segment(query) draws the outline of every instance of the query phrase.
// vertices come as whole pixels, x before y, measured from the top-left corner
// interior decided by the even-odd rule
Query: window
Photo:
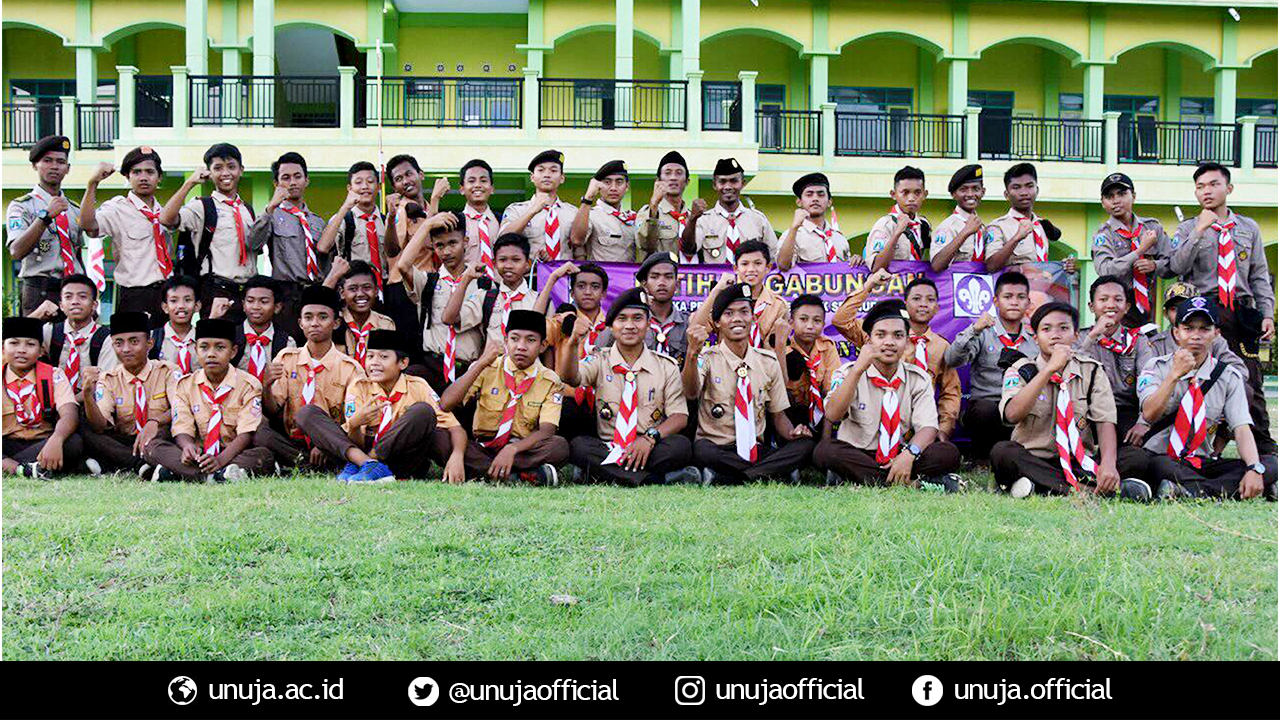
[[[762,148],[780,148],[784,146],[784,137],[789,126],[784,120],[780,112],[784,107],[786,89],[784,85],[774,84],[757,85],[756,90],[757,111],[760,115],[758,122],[758,140]]]
[[[1179,122],[1210,123],[1214,121],[1214,103],[1213,98],[1203,97],[1182,97],[1179,103]]]
[[[1078,119],[1083,118],[1083,95],[1075,93],[1061,93],[1059,96],[1059,117],[1064,118]]]
[[[890,113],[910,113],[913,107],[912,88],[874,88],[837,86],[829,88],[829,101],[837,104],[836,112]]]
[[[1014,94],[1008,91],[968,91],[968,105],[982,108],[978,118],[979,128],[979,152],[981,157],[1009,157],[1011,152],[1012,136],[1012,113]]]
[[[1121,113],[1119,120],[1119,157],[1123,160],[1151,160],[1159,157],[1156,123],[1159,119],[1159,98],[1154,96],[1106,95],[1104,99],[1104,111]]]
[[[1266,124],[1275,125],[1277,116],[1277,99],[1238,98],[1236,105],[1236,117],[1251,116],[1256,116],[1260,118],[1259,124]]]
[[[54,80],[24,79],[24,80],[10,80],[9,102],[50,102],[57,101],[63,96],[74,96],[76,92],[76,83],[74,79],[67,80],[63,79]],[[116,92],[116,81],[99,79],[97,95],[105,101],[115,100]]]
[[[741,130],[741,108],[740,83],[731,81],[708,81],[703,83],[703,128],[710,130]]]

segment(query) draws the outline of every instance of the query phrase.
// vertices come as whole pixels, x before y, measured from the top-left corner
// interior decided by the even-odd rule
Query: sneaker
[[[799,485],[801,482],[801,474],[799,468],[793,470],[788,474],[787,478],[787,482],[793,485]]]
[[[157,465],[152,475],[151,480],[153,482],[168,482],[175,481],[180,479],[178,475],[169,469],[161,465]]]
[[[24,477],[37,480],[45,480],[49,479],[39,468],[37,462],[20,463],[15,473],[18,477]]]
[[[702,479],[701,484],[705,487],[710,487],[716,484],[719,476],[714,470],[708,467],[702,470]]]
[[[826,472],[825,483],[828,486],[836,486],[843,483],[843,479],[837,472],[830,470]]]
[[[137,473],[137,477],[143,480],[149,479],[153,470],[153,466],[144,462],[138,468]]]
[[[943,475],[925,478],[921,478],[920,486],[921,490],[947,493],[948,494],[960,492],[963,482],[963,478],[955,472]]]
[[[1030,479],[1026,477],[1021,477],[1012,484],[1009,490],[1009,494],[1012,498],[1021,499],[1028,497],[1032,494],[1034,487]]]
[[[390,468],[380,461],[375,460],[371,460],[360,466],[359,472],[350,479],[351,482],[383,483],[388,482],[394,482],[396,478]]]
[[[98,476],[102,475],[103,471],[101,464],[99,461],[93,458],[88,458],[84,460],[84,464],[88,472],[91,476]]]
[[[697,485],[702,483],[702,475],[697,468],[691,466],[687,466],[679,470],[666,473],[663,480],[668,484],[684,484]]]
[[[565,479],[566,484],[574,485],[589,484],[591,480],[589,468],[582,468],[575,465],[570,465],[567,471],[567,476]]]
[[[221,472],[223,476],[223,482],[242,482],[248,479],[248,473],[244,468],[233,463],[225,467]]]
[[[1161,481],[1157,489],[1155,497],[1160,500],[1173,500],[1192,497],[1191,493],[1175,481],[1166,479]]]
[[[1120,481],[1119,494],[1119,498],[1141,502],[1149,502],[1152,498],[1152,491],[1148,483],[1140,479],[1134,478],[1125,478]]]
[[[535,471],[539,475],[540,484],[553,487],[557,487],[560,483],[559,476],[557,469],[554,465],[548,464],[544,464]]]
[[[337,476],[337,480],[341,482],[350,482],[360,471],[360,466],[358,466],[352,462],[347,462],[345,466],[340,470]]]

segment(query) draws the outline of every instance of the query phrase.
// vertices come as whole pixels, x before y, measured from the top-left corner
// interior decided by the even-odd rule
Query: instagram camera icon
[[[703,704],[705,700],[706,682],[703,676],[680,676],[675,679],[674,693],[676,705],[694,706]]]

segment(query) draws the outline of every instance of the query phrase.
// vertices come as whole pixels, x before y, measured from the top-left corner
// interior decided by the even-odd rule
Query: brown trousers
[[[133,446],[136,436],[110,429],[101,433],[94,430],[82,420],[79,432],[83,439],[86,456],[98,460],[104,470],[136,470],[145,460],[145,448],[142,456],[133,455]],[[169,427],[162,425],[154,439],[159,440],[172,440]]]
[[[662,437],[649,454],[644,471],[629,471],[616,464],[605,465],[601,464],[608,455],[608,445],[597,437],[581,435],[570,440],[570,462],[585,470],[589,470],[592,478],[621,485],[636,487],[645,484],[659,484],[663,482],[663,475],[690,465],[692,461],[692,449],[690,441],[683,435]]]
[[[12,459],[21,464],[35,462],[48,439],[44,438],[24,440],[5,437],[0,440],[0,450],[4,458]],[[63,442],[63,464],[59,474],[82,473],[81,461],[84,456],[84,449],[83,440],[79,433],[73,433]]]
[[[532,447],[517,454],[512,466],[512,472],[532,470],[544,464],[559,465],[564,464],[569,458],[569,444],[563,437],[553,435],[538,442]],[[469,479],[484,479],[493,460],[499,452],[482,445],[483,440],[471,440],[466,449],[464,459],[466,474]],[[509,442],[515,442],[515,437]]]
[[[856,447],[844,441],[832,438],[824,438],[817,446],[814,452],[814,463],[818,468],[834,472],[843,478],[856,484],[875,485],[886,485],[888,471],[877,464],[874,453]],[[912,467],[913,479],[935,477],[955,472],[960,466],[960,454],[956,445],[945,441],[935,441],[925,448],[915,460]]]
[[[52,301],[55,305],[59,304],[61,279],[45,276],[20,278],[21,292],[21,315],[26,316],[34,312],[46,300]],[[59,322],[66,318],[59,312],[52,321]]]
[[[202,474],[197,467],[182,462],[182,449],[175,443],[166,439],[157,439],[149,443],[144,454],[147,461],[167,468],[185,479],[192,480],[199,478]],[[274,468],[274,458],[269,450],[251,445],[234,457],[230,464],[237,465],[252,475],[269,473]]]
[[[809,438],[792,439],[776,449],[761,443],[757,462],[753,463],[740,457],[734,444],[718,445],[706,439],[697,439],[693,445],[694,466],[708,467],[717,472],[720,484],[735,484],[767,477],[785,478],[790,472],[804,466],[810,461],[815,445],[814,439]]]
[[[1047,460],[1033,455],[1024,446],[1012,441],[1003,441],[994,446],[991,453],[991,467],[997,485],[1006,490],[1021,477],[1026,477],[1034,484],[1036,493],[1064,495],[1069,494],[1072,488],[1065,478],[1062,468],[1057,459]],[[1149,468],[1152,454],[1141,448],[1122,444],[1117,453],[1117,470],[1122,478],[1135,478],[1145,480],[1149,477]],[[1093,479],[1082,481],[1093,485]]]

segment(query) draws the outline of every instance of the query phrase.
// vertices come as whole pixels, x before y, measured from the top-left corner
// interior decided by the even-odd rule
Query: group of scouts
[[[225,481],[297,467],[330,470],[349,483],[426,477],[437,464],[448,482],[483,479],[555,486],[567,465],[575,482],[727,484],[765,478],[797,481],[807,464],[826,471],[826,482],[904,485],[947,492],[963,489],[958,433],[972,461],[989,463],[998,486],[1012,497],[1083,490],[1138,500],[1199,496],[1275,499],[1276,446],[1269,429],[1258,350],[1274,336],[1274,296],[1258,224],[1229,210],[1230,170],[1208,162],[1193,172],[1199,211],[1169,236],[1156,219],[1134,214],[1135,184],[1120,172],[1103,180],[1100,199],[1109,216],[1091,241],[1098,278],[1088,290],[1095,325],[1081,329],[1074,305],[1033,300],[1028,264],[1047,261],[1059,229],[1035,212],[1038,188],[1035,166],[1016,163],[1003,176],[1008,212],[985,224],[979,215],[986,185],[980,165],[960,167],[948,184],[955,210],[935,227],[922,214],[928,195],[922,171],[906,166],[893,177],[892,209],[871,227],[863,255],[853,255],[836,222],[829,182],[820,172],[794,182],[797,210],[781,237],[744,196],[744,170],[730,157],[713,171],[714,207],[701,197],[685,203],[690,170],[678,151],[660,159],[651,198],[637,213],[622,208],[631,180],[622,160],[603,165],[577,204],[561,198],[564,155],[548,149],[528,163],[534,197],[493,213],[494,171],[478,158],[458,171],[463,211],[440,210],[450,179],[428,182],[414,157],[399,154],[380,169],[361,161],[347,171],[347,199],[328,219],[307,207],[307,161],[290,151],[271,164],[275,195],[258,213],[239,195],[243,163],[237,147],[217,143],[173,197],[160,203],[161,157],[145,145],[126,153],[119,169],[131,191],[97,204],[97,186],[117,170],[104,162],[93,172],[79,206],[62,192],[70,144],[50,136],[30,151],[39,184],[7,207],[7,249],[20,264],[22,316],[4,320],[3,470],[39,478],[63,472],[134,472],[151,479]],[[926,277],[912,279],[901,298],[863,305],[889,278],[894,260],[927,260],[939,272],[956,261],[981,262],[995,275],[994,306],[949,343],[929,328],[938,310],[938,288]],[[868,280],[835,310],[830,322],[857,350],[845,363],[827,336],[828,307],[814,294],[785,301],[766,286],[767,275],[802,263],[841,262],[870,267]],[[97,324],[99,283],[85,274],[81,253],[84,235],[111,237],[116,295],[110,327]],[[691,315],[673,303],[684,264],[726,264],[726,273]],[[609,276],[597,262],[638,262],[637,283],[606,306]],[[564,260],[536,292],[528,282],[536,262]],[[1162,297],[1168,331],[1155,325],[1159,278],[1178,278]],[[571,302],[550,308],[551,290],[564,281]],[[187,197],[206,180],[216,188],[209,197]],[[970,391],[963,404],[959,370],[968,371]],[[271,276],[257,273],[262,252],[270,257]],[[1222,456],[1232,439],[1238,460]]]

